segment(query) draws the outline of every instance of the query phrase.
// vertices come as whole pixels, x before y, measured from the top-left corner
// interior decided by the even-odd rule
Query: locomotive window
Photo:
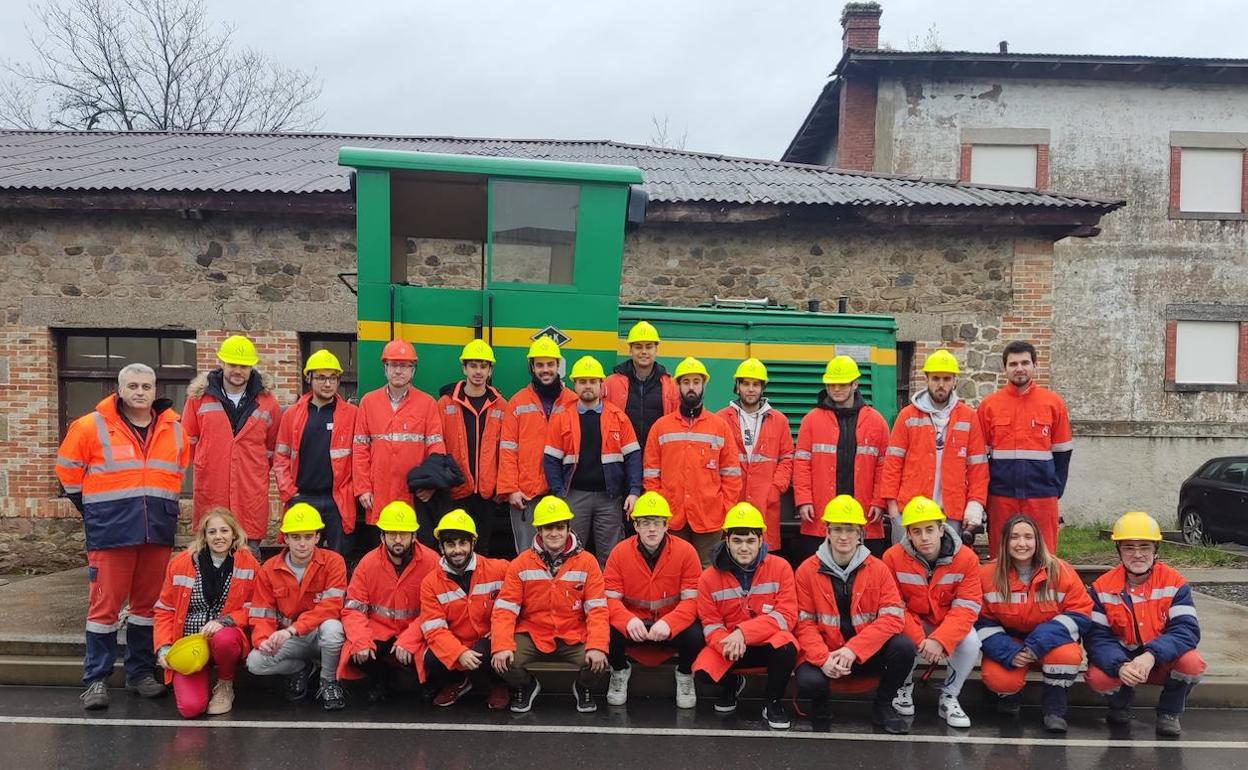
[[[579,201],[579,187],[575,185],[508,181],[491,182],[491,280],[495,283],[549,284],[566,285],[573,282],[574,255]]]

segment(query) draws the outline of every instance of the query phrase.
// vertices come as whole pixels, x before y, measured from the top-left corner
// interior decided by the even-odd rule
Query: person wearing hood
[[[728,422],[718,415],[705,409],[703,403],[709,372],[697,358],[687,357],[675,368],[675,380],[680,391],[681,403],[678,410],[659,419],[651,430],[644,449],[643,478],[646,491],[658,492],[668,501],[673,514],[670,524],[671,530],[695,545],[703,567],[710,565],[711,552],[720,541],[725,512],[741,499],[742,477],[738,450]]]
[[[577,712],[588,713],[598,710],[589,688],[608,669],[610,623],[603,577],[596,558],[584,550],[569,526],[574,514],[563,499],[549,495],[542,498],[533,508],[533,523],[537,531],[529,547],[517,556],[509,565],[491,616],[491,667],[511,686],[510,712],[527,714],[542,687],[527,667],[536,661],[559,661],[577,666],[581,669],[572,686]]]
[[[439,406],[443,424],[443,438],[448,454],[453,457],[464,477],[463,483],[451,490],[452,507],[464,509],[476,524],[481,536],[473,541],[483,553],[489,553],[496,519],[501,515],[501,508],[495,498],[498,473],[498,450],[507,403],[500,393],[489,383],[497,360],[492,349],[484,340],[474,339],[465,345],[460,356],[464,379],[446,386],[440,392]]]
[[[793,570],[785,559],[769,554],[764,538],[766,524],[760,511],[745,501],[728,510],[722,525],[722,541],[712,551],[712,562],[699,579],[697,605],[706,643],[692,669],[705,686],[717,686],[721,692],[714,709],[721,714],[735,713],[746,680],[741,671],[760,667],[766,670],[765,697],[762,715],[771,729],[788,729],[792,724],[782,701],[798,657],[798,642],[793,633],[798,613]]]
[[[83,708],[90,710],[108,708],[109,698],[106,679],[112,674],[117,654],[117,635],[121,608],[129,601],[125,671],[127,688],[148,698],[163,695],[167,689],[155,679],[156,661],[153,645],[155,609],[174,542],[179,514],[178,501],[190,448],[170,400],[157,398],[156,374],[151,367],[134,362],[119,370],[117,393],[103,398],[92,412],[73,421],[57,452],[55,473],[66,494],[83,519],[89,588],[85,640]]]
[[[800,564],[795,575],[798,609],[797,638],[801,648],[801,659],[796,672],[797,697],[810,699],[812,723],[822,730],[831,719],[830,689],[840,682],[852,687],[854,678],[879,677],[872,709],[872,722],[892,734],[907,734],[910,725],[891,704],[913,667],[916,652],[914,643],[904,632],[904,608],[891,570],[861,543],[867,519],[860,503],[850,495],[840,495],[827,503],[822,519],[827,535],[815,554]]]
[[[947,517],[947,523],[960,535],[963,529],[973,531],[981,525],[987,499],[988,467],[983,432],[974,409],[959,400],[955,390],[959,368],[956,358],[947,350],[939,349],[926,358],[923,368],[927,388],[912,397],[911,404],[903,408],[896,418],[883,466],[879,496],[885,501],[890,518],[893,544],[904,542],[907,530],[900,520],[901,511],[913,497],[924,496],[936,502]]]
[[[979,578],[979,558],[973,550],[965,545],[936,502],[923,496],[915,496],[907,502],[899,523],[906,536],[902,542],[889,548],[881,559],[893,571],[905,608],[905,631],[917,648],[916,665],[920,662],[933,666],[945,662],[947,676],[941,688],[937,715],[951,727],[966,728],[971,723],[958,701],[962,687],[979,659],[980,643],[974,626],[982,606],[983,593]],[[913,676],[912,672],[893,701],[894,709],[903,716],[912,716],[915,711],[913,699]]]
[[[577,403],[577,395],[563,385],[560,372],[563,356],[558,344],[550,336],[540,335],[532,342],[527,355],[531,379],[530,384],[514,394],[507,404],[500,435],[498,472],[496,495],[509,503],[512,532],[516,554],[521,554],[529,549],[536,533],[533,523],[534,508],[539,498],[548,492],[549,486],[543,467],[550,417],[556,407],[571,408]]]
[[[677,410],[680,404],[680,396],[674,380],[657,361],[658,348],[661,340],[656,328],[647,321],[639,321],[630,329],[627,339],[630,359],[619,364],[603,383],[602,398],[625,412],[636,433],[640,446],[644,447],[652,426],[661,417]]]
[[[841,355],[830,360],[823,376],[824,389],[820,391],[816,407],[803,417],[797,439],[793,471],[794,500],[801,518],[800,534],[796,544],[799,563],[813,554],[824,542],[827,526],[815,515],[834,497],[844,495],[854,497],[867,513],[866,544],[873,554],[882,554],[887,545],[882,522],[884,503],[878,494],[889,432],[887,423],[878,411],[866,404],[859,390],[860,371],[852,357]]]
[[[209,510],[222,506],[233,514],[247,533],[248,545],[258,557],[260,541],[266,536],[270,517],[269,483],[282,411],[265,377],[256,369],[258,354],[254,343],[244,336],[236,335],[223,340],[217,351],[220,368],[198,376],[188,387],[181,421],[193,453],[193,529]]]
[[[785,415],[772,407],[765,396],[768,374],[765,365],[756,357],[741,362],[734,374],[734,390],[737,397],[718,413],[732,428],[737,444],[743,477],[741,501],[749,502],[763,512],[767,526],[765,537],[770,552],[777,553],[781,550],[780,525],[780,497],[789,488],[792,475],[794,447],[789,421]]]

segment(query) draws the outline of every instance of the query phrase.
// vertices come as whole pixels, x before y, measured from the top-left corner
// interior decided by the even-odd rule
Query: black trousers
[[[738,660],[721,680],[712,680],[706,672],[699,671],[696,676],[705,684],[713,684],[725,687],[733,687],[735,683],[729,675],[739,669],[765,667],[767,671],[765,687],[765,696],[768,701],[783,699],[797,659],[796,645],[788,644],[778,648],[764,644],[747,647],[745,654]]]
[[[880,677],[880,683],[875,696],[876,702],[891,702],[913,668],[916,651],[913,641],[902,632],[891,638],[875,655],[865,661],[853,664],[850,675],[871,675]],[[799,697],[819,701],[829,698],[829,684],[832,680],[826,677],[820,668],[810,663],[804,663],[797,667],[795,679]]]
[[[704,635],[700,624],[696,621],[673,638],[663,643],[646,643],[658,646],[674,646],[677,651],[677,671],[683,674],[690,674],[694,660],[705,645]],[[628,646],[638,644],[633,642],[624,634],[612,627],[610,633],[608,660],[612,670],[620,671],[629,665],[625,652]]]
[[[503,506],[490,499],[486,499],[476,494],[472,494],[452,501],[452,508],[463,508],[473,520],[477,528],[478,538],[475,547],[476,552],[488,556],[504,556],[492,544],[493,535],[497,519],[502,515]],[[512,545],[508,537],[508,546]]]
[[[371,684],[388,684],[394,677],[400,667],[397,661],[392,654],[396,638],[391,638],[386,640],[379,640],[375,642],[375,657],[358,666],[363,671]]]
[[[426,678],[423,684],[432,692],[436,692],[449,685],[462,679],[466,674],[470,676],[481,675],[488,680],[491,685],[504,682],[490,665],[491,654],[489,638],[484,638],[477,641],[471,649],[482,656],[482,665],[474,672],[469,672],[448,669],[436,655],[430,650],[426,650],[424,662]]]

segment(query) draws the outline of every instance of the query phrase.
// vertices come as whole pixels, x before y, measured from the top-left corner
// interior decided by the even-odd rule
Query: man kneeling
[[[609,621],[602,574],[595,557],[585,551],[569,528],[573,515],[565,500],[547,495],[535,505],[532,523],[537,532],[531,546],[510,563],[492,614],[492,666],[512,689],[510,709],[513,713],[527,713],[542,687],[526,667],[537,660],[557,660],[581,667],[572,688],[577,710],[585,714],[598,709],[589,690],[594,677],[606,671],[609,642]]]
[[[697,589],[701,571],[697,550],[683,539],[668,536],[668,524],[672,514],[666,500],[658,492],[646,492],[637,499],[630,513],[637,534],[619,543],[607,558],[604,578],[611,624],[609,662],[612,669],[607,699],[609,705],[626,704],[631,670],[628,656],[644,665],[656,666],[670,658],[674,644],[678,662],[675,674],[677,707],[687,709],[696,707],[696,693],[691,668],[704,643],[702,628],[697,621]]]

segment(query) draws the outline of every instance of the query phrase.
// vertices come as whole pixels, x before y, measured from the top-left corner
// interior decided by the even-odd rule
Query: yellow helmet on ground
[[[414,533],[420,528],[415,511],[411,505],[402,500],[396,500],[389,503],[380,511],[376,526],[380,530],[384,532],[407,532]]]
[[[554,339],[547,335],[541,335],[532,342],[527,355],[527,359],[542,358],[547,358],[562,359],[563,355],[559,346]]]
[[[484,340],[478,339],[474,339],[465,345],[461,352],[459,359],[461,363],[470,360],[486,361],[492,364],[496,363],[495,355],[491,347]]]
[[[630,329],[627,339],[628,344],[652,342],[656,344],[662,342],[656,329],[651,323],[644,321],[639,321]]]
[[[283,534],[304,533],[316,532],[324,529],[325,525],[318,510],[310,504],[304,503],[295,503],[284,514],[280,529]]]
[[[901,517],[901,525],[904,529],[913,525],[931,521],[944,522],[946,517],[938,503],[924,496],[915,496],[904,507]]]
[[[861,374],[855,360],[847,355],[837,355],[827,365],[822,379],[825,384],[849,384],[860,378]]]
[[[960,374],[960,369],[956,357],[946,349],[941,348],[935,351],[926,358],[922,370],[925,373],[949,373],[955,375]]]
[[[1125,513],[1117,519],[1113,526],[1111,536],[1112,541],[1133,540],[1145,540],[1159,542],[1164,539],[1158,522],[1146,512],[1134,511]]]
[[[464,532],[471,535],[474,540],[478,535],[474,520],[464,509],[455,509],[444,515],[433,530],[434,537],[439,539],[441,532]]]
[[[536,528],[563,521],[570,521],[574,516],[568,504],[562,499],[553,495],[547,495],[538,502],[534,509],[532,526]]]
[[[576,361],[573,366],[569,375],[569,379],[573,380],[582,379],[605,379],[606,375],[602,365],[595,357],[586,355]]]
[[[734,374],[734,379],[753,379],[762,381],[764,383],[768,382],[768,373],[764,364],[758,358],[749,358],[740,363]]]
[[[211,655],[208,640],[201,634],[197,633],[185,636],[175,641],[167,652],[165,657],[166,663],[171,670],[184,676],[190,676],[202,670],[208,663]]]
[[[843,525],[866,526],[867,523],[863,507],[855,498],[849,495],[840,495],[827,502],[822,517],[822,521],[830,525],[835,524]]]
[[[337,357],[332,352],[322,349],[313,352],[308,358],[305,364],[303,371],[305,375],[318,370],[331,370],[336,372],[341,375],[343,373],[343,369]]]
[[[677,364],[673,374],[673,380],[678,382],[682,377],[695,374],[703,375],[705,381],[709,382],[710,376],[708,371],[702,362],[696,358],[692,357],[686,357]]]
[[[217,359],[224,363],[243,366],[255,366],[258,362],[258,356],[256,348],[253,342],[245,336],[235,335],[227,338],[222,342],[217,351]]]
[[[669,505],[663,496],[657,492],[647,491],[637,498],[630,514],[630,518],[654,517],[669,519],[673,516]]]
[[[766,532],[766,525],[762,513],[755,506],[748,502],[740,502],[728,509],[721,529],[726,532],[735,529],[751,529]]]

